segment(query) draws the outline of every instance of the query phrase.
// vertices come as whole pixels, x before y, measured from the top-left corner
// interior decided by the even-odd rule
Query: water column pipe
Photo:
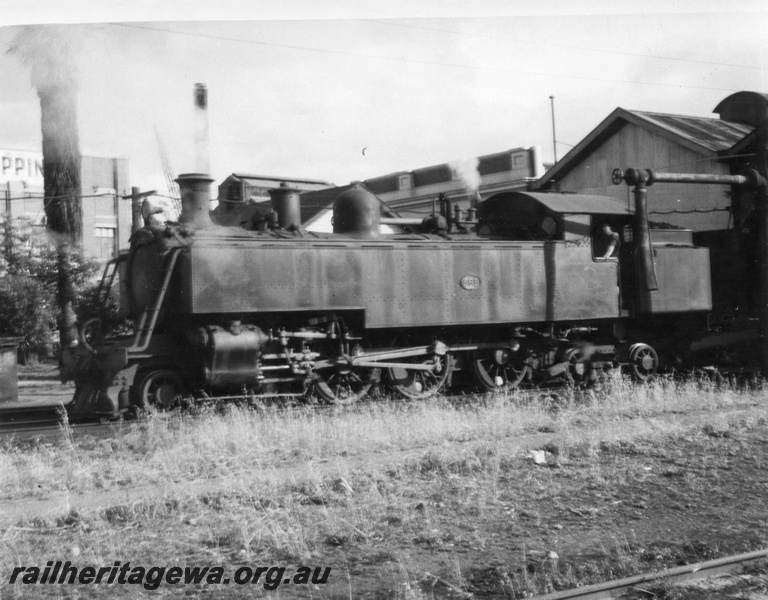
[[[759,271],[759,315],[761,339],[761,369],[764,376],[768,377],[768,179],[756,170],[749,170],[743,175],[692,174],[678,173],[656,173],[649,169],[641,170],[632,168],[623,173],[618,169],[614,170],[612,180],[617,184],[623,180],[629,185],[634,186],[635,200],[636,224],[641,230],[637,233],[648,230],[646,187],[658,183],[684,183],[728,185],[750,189],[756,191],[755,206],[758,217],[758,246],[757,251]],[[652,281],[646,279],[647,290],[659,289],[650,285],[656,283],[654,269]],[[653,266],[652,251],[643,257]],[[647,277],[649,265],[643,264],[643,274]],[[766,148],[768,144],[758,144],[762,148]]]
[[[630,185],[634,185],[635,214],[634,235],[639,253],[642,280],[647,291],[659,290],[648,221],[647,202],[647,185],[651,185],[652,180],[649,184],[649,171],[642,171],[630,168],[624,176],[624,180]]]

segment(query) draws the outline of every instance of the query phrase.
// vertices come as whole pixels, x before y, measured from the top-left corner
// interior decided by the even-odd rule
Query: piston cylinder
[[[253,325],[243,326],[238,325],[227,330],[214,326],[205,327],[191,334],[196,344],[205,347],[205,382],[207,386],[216,389],[254,384],[258,377],[258,359],[261,349],[269,340],[269,336],[261,329]]]

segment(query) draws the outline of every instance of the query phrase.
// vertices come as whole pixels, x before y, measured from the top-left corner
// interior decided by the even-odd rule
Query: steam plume
[[[471,158],[452,162],[450,166],[455,174],[460,178],[470,197],[474,197],[479,194],[480,184],[480,175],[478,170],[479,162],[478,158]]]

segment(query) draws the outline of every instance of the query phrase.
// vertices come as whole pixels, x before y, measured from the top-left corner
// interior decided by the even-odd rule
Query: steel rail
[[[257,411],[263,410],[280,413],[341,410],[345,411],[362,410],[371,405],[384,406],[405,406],[414,404],[414,399],[389,396],[367,396],[349,404],[328,402],[317,403],[306,399],[300,394],[282,394],[264,396],[253,396],[237,394],[195,397],[195,404],[204,408],[202,413],[192,413],[182,408],[175,408],[165,411],[159,411],[155,418],[196,419],[212,414],[204,407],[227,406],[249,408]],[[122,418],[95,423],[93,418],[73,419],[58,412],[64,405],[38,405],[27,408],[16,406],[4,410],[0,404],[0,439],[20,433],[30,436],[36,431],[52,434],[58,431],[84,432],[89,428],[141,425],[151,421],[154,415]],[[548,397],[555,390],[567,387],[561,379],[534,386],[520,386],[510,390],[488,390],[469,382],[453,387],[457,392],[449,395],[439,393],[424,399],[459,404],[475,404],[485,402],[508,394],[518,398],[532,399],[538,396]],[[589,391],[572,388],[573,393],[581,394]],[[38,423],[43,427],[36,427]]]
[[[745,563],[768,558],[768,550],[760,550],[742,554],[733,555],[707,561],[639,575],[597,584],[552,593],[535,597],[531,600],[605,600],[617,598],[623,593],[641,584],[651,582],[663,580],[674,584],[686,581],[713,577],[733,572],[741,568]]]
[[[256,397],[256,402],[252,403],[251,398],[241,395],[209,396],[197,399],[202,405],[222,402],[223,407],[238,406],[235,401],[241,401],[245,407],[255,410],[266,410],[282,413],[305,411],[329,411],[340,409],[346,411],[361,409],[371,405],[406,405],[414,403],[410,398],[367,398],[348,404],[323,403],[318,404],[301,400],[302,396],[297,394],[275,394],[268,397]],[[103,428],[107,430],[116,426],[139,426],[152,421],[153,415],[128,419],[119,418],[114,420],[98,422],[86,419],[77,421],[69,419],[63,415],[55,415],[51,412],[40,411],[41,418],[2,422],[3,411],[0,407],[0,439],[16,436],[23,438],[31,437],[37,434],[51,437],[63,432],[82,433],[94,431]],[[495,392],[433,396],[447,402],[475,402],[484,397],[493,398]],[[182,410],[173,409],[168,411],[160,411],[161,418],[172,417],[176,419],[193,420],[205,417],[212,413],[192,414],[186,413]],[[265,400],[278,400],[295,399],[297,403],[285,406],[271,406],[260,401]]]

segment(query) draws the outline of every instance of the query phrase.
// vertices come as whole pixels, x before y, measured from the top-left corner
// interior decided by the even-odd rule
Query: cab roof
[[[500,200],[513,202],[517,199],[529,199],[541,204],[552,212],[562,214],[592,214],[615,215],[630,215],[635,213],[632,205],[612,197],[605,196],[571,193],[512,192],[497,195]]]

